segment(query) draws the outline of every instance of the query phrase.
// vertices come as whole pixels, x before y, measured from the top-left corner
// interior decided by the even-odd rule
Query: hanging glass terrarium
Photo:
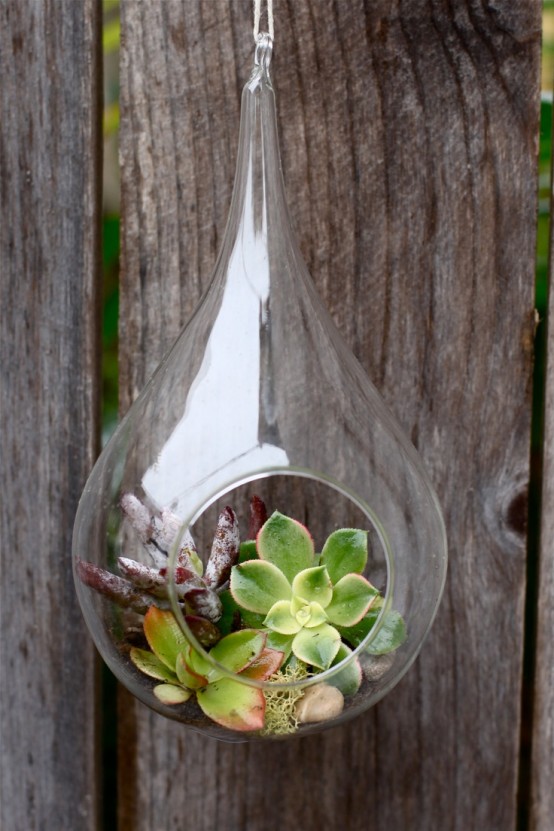
[[[379,700],[404,674],[416,656],[434,618],[445,579],[447,545],[438,502],[418,456],[340,336],[315,291],[291,228],[282,179],[270,67],[272,39],[264,34],[258,38],[253,72],[243,92],[237,171],[228,224],[212,281],[197,311],[118,428],[94,468],[81,499],[74,534],[74,568],[79,599],[97,647],[116,676],[142,701],[160,713],[211,735],[230,740],[305,734],[349,719]]]

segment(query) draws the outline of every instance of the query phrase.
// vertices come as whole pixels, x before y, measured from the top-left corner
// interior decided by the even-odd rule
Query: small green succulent
[[[356,529],[339,529],[327,539],[320,556],[316,556],[313,540],[307,529],[295,520],[276,512],[264,524],[257,535],[256,544],[257,559],[250,559],[232,568],[230,590],[234,600],[241,610],[243,619],[268,631],[268,645],[284,651],[287,658],[291,651],[301,661],[319,670],[326,670],[334,663],[341,648],[341,630],[353,627],[365,617],[373,603],[380,599],[380,593],[361,574],[367,562],[367,532]]]
[[[205,715],[222,726],[236,731],[250,731],[263,729],[266,703],[262,690],[229,677],[201,655],[190,645],[171,612],[151,607],[144,618],[144,632],[152,652],[134,647],[130,652],[131,660],[141,672],[161,682],[152,691],[163,704],[172,705],[184,703],[194,694]],[[283,661],[283,653],[266,647],[266,634],[256,630],[244,629],[224,636],[210,652],[210,657],[227,670],[244,677],[264,681],[277,672]]]

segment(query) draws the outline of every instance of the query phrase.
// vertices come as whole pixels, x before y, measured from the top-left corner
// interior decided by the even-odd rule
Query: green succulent
[[[259,559],[249,559],[233,567],[231,574],[230,590],[234,600],[241,609],[243,620],[268,630],[268,646],[282,650],[287,657],[292,652],[299,660],[320,670],[328,669],[336,660],[342,643],[340,630],[355,626],[365,617],[373,603],[380,599],[379,592],[361,574],[367,562],[367,532],[356,529],[339,529],[327,539],[320,556],[316,556],[313,540],[307,529],[295,520],[276,512],[264,524],[256,537],[256,552]]]
[[[207,717],[226,728],[239,731],[261,730],[264,726],[266,701],[262,690],[229,677],[201,655],[190,645],[171,612],[151,607],[144,618],[144,632],[152,652],[136,648],[131,649],[130,656],[136,667],[145,674],[161,682],[152,691],[162,703],[169,705],[182,704],[195,694],[199,705]],[[247,678],[264,681],[277,672],[283,661],[283,653],[266,647],[266,634],[256,630],[244,629],[224,636],[210,652],[210,657],[227,670]]]

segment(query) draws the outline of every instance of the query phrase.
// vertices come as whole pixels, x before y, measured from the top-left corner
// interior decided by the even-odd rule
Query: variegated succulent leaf
[[[332,624],[343,626],[352,626],[361,620],[368,611],[372,603],[380,596],[378,590],[359,574],[353,573],[343,576],[333,587],[332,599],[326,608],[327,617]]]
[[[234,567],[231,572],[230,589],[233,597],[237,604],[250,612],[266,615],[274,604],[280,600],[290,600],[292,596],[292,591],[289,581],[279,567],[272,563],[260,560],[250,560]]]
[[[344,696],[349,696],[355,694],[358,690],[362,681],[362,669],[358,658],[354,657],[340,670],[334,675],[327,679],[326,683],[337,688],[342,692]],[[352,650],[345,644],[341,643],[335,657],[332,662],[331,666],[334,666],[349,658],[352,654]]]
[[[153,691],[155,696],[164,704],[172,706],[184,703],[191,697],[192,692],[184,687],[171,684],[163,684],[155,686]]]
[[[177,683],[178,679],[176,672],[172,670],[164,663],[152,652],[134,647],[130,651],[130,658],[134,665],[143,673],[155,679],[171,683]]]
[[[206,716],[227,729],[243,732],[259,730],[263,728],[265,711],[265,698],[262,690],[255,687],[249,686],[231,678],[224,677],[210,684],[197,692],[198,703]]]
[[[257,535],[256,543],[259,558],[276,566],[285,576],[291,582],[299,572],[313,565],[315,553],[313,540],[308,530],[299,522],[276,511],[264,524]]]
[[[374,639],[366,648],[367,653],[378,655],[383,655],[396,650],[403,644],[407,636],[406,625],[400,613],[395,610],[391,610],[385,614],[382,625]],[[357,623],[350,627],[337,626],[343,639],[354,647],[359,646],[366,638],[375,625],[383,606],[383,599],[379,598],[377,602],[373,603],[365,616]]]
[[[239,549],[239,558],[238,562],[241,563],[254,559],[258,559],[258,555],[256,545],[256,541],[253,539],[252,539],[241,542]]]
[[[188,644],[185,636],[171,611],[161,610],[153,606],[148,611],[145,616],[143,625],[146,638],[153,653],[164,665],[174,672],[178,655]]]
[[[190,649],[188,653],[184,651],[178,655],[176,663],[176,670],[177,678],[180,684],[190,690],[196,690],[205,686],[209,683],[208,677],[198,672],[191,666],[190,659]]]
[[[383,655],[394,651],[400,647],[406,639],[407,635],[405,622],[399,612],[395,610],[386,611],[383,622],[373,641],[366,648],[367,652],[374,655]]]
[[[300,660],[321,670],[329,668],[339,649],[341,642],[340,634],[336,629],[328,624],[324,623],[319,626],[312,628],[302,628],[294,637],[292,643],[292,653]]]
[[[245,677],[261,681],[267,680],[279,670],[283,663],[285,658],[284,652],[266,646],[255,660],[249,664],[240,674]]]
[[[337,529],[328,537],[321,552],[320,564],[326,566],[332,581],[334,585],[344,576],[351,573],[363,573],[368,557],[368,532],[358,529]]]
[[[327,568],[324,566],[314,566],[316,567],[307,568],[298,573],[292,581],[292,591],[293,597],[301,598],[307,603],[316,602],[324,609],[328,606],[332,599],[333,595],[333,588]]]
[[[256,660],[262,652],[266,643],[266,634],[256,629],[244,629],[225,636],[210,652],[210,657],[230,672],[240,673]]]

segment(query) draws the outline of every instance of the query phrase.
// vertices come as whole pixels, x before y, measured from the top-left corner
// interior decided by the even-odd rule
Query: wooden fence
[[[74,596],[70,559],[71,531],[77,500],[98,449],[101,165],[101,12],[99,0],[0,0],[0,417],[2,492],[0,511],[0,831],[271,831],[287,827],[313,831],[551,831],[554,826],[554,476],[554,378],[548,377],[540,558],[528,543],[526,526],[534,337],[534,279],[541,3],[506,0],[275,0],[277,27],[274,67],[285,175],[292,214],[311,273],[342,332],[425,459],[444,508],[450,544],[450,570],[438,620],[417,662],[400,685],[372,710],[348,725],[311,738],[270,746],[220,745],[149,712],[124,691],[118,694],[117,789],[110,784],[98,666]],[[209,279],[228,210],[236,150],[240,90],[252,62],[251,9],[248,0],[122,0],[121,79],[122,245],[120,352],[121,409],[127,408],[193,309]],[[117,805],[102,803],[105,790],[116,792]]]

